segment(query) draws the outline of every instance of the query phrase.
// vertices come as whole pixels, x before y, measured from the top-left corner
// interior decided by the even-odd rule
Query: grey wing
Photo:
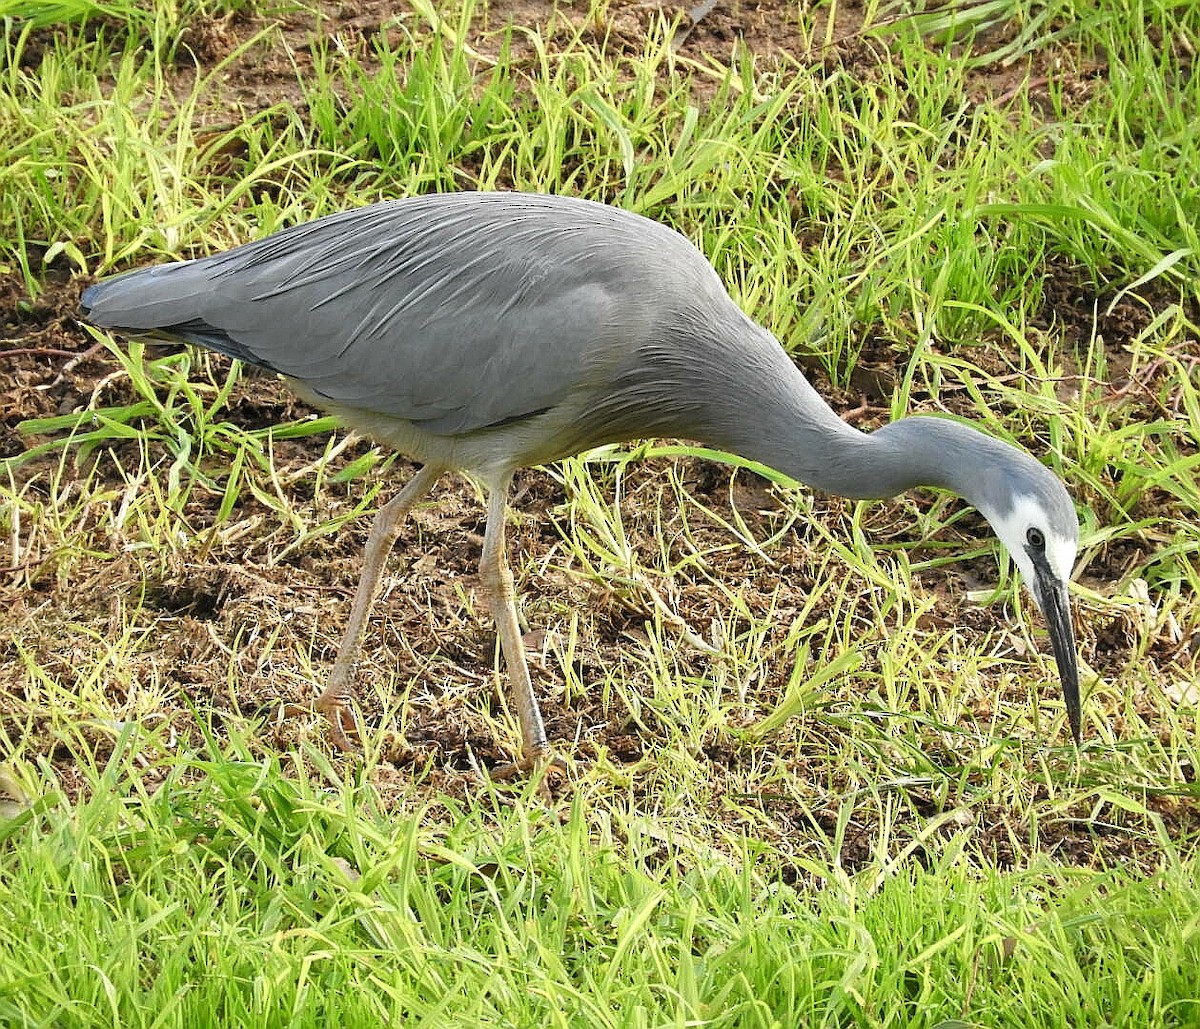
[[[97,324],[130,330],[165,332],[300,379],[314,392],[340,404],[418,422],[431,431],[453,435],[545,411],[621,362],[654,320],[654,306],[637,286],[654,249],[637,243],[647,235],[683,239],[653,223],[600,205],[500,194],[450,194],[380,204],[318,220],[208,258],[146,269],[94,285],[83,297],[85,312]]]

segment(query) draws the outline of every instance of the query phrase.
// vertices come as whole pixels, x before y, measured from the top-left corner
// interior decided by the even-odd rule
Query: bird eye
[[[1027,543],[1033,548],[1040,551],[1045,549],[1045,537],[1041,530],[1035,527],[1030,527],[1027,532]]]

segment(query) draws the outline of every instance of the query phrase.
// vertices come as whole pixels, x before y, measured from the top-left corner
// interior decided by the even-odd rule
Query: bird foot
[[[351,755],[362,753],[361,736],[356,716],[350,704],[346,701],[330,700],[320,696],[311,705],[281,704],[280,713],[282,717],[310,717],[314,711],[324,716],[330,725],[330,741],[336,749]]]
[[[530,772],[537,781],[536,786],[539,796],[548,804],[552,802],[551,786],[567,776],[568,767],[564,759],[555,753],[547,746],[536,751],[532,754],[524,753],[516,760],[497,767],[486,774],[494,782],[508,781]]]
[[[357,718],[349,702],[338,700],[327,700],[321,697],[314,704],[314,708],[326,717],[330,724],[330,740],[334,747],[346,754],[356,754],[361,752],[361,736]]]

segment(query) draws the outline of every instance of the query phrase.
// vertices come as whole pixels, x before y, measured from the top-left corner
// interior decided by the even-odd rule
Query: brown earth
[[[267,504],[247,495],[215,530],[220,490],[195,489],[182,528],[206,545],[151,557],[115,542],[106,552],[38,553],[0,540],[0,602],[20,632],[0,644],[0,727],[30,755],[47,755],[68,788],[77,787],[81,740],[101,763],[114,745],[111,730],[83,728],[71,739],[27,690],[26,653],[55,680],[74,683],[81,668],[102,664],[106,634],[140,607],[135,620],[153,639],[139,652],[146,679],[162,686],[161,722],[180,735],[198,738],[191,708],[220,727],[232,714],[266,716],[261,744],[285,749],[322,734],[319,724],[270,718],[281,702],[303,702],[330,664],[355,585],[368,518],[294,548],[294,535]],[[364,722],[387,737],[376,775],[381,790],[402,789],[416,774],[433,791],[465,795],[476,789],[465,771],[507,759],[496,738],[495,645],[475,581],[484,514],[472,487],[448,478],[404,529],[359,662]],[[502,25],[549,26],[548,39],[583,30],[611,48],[638,47],[652,19],[680,17],[680,53],[699,63],[728,60],[747,47],[763,62],[839,62],[866,76],[888,53],[879,43],[858,34],[859,4],[842,4],[827,47],[803,40],[790,4],[721,2],[692,25],[681,10],[648,3],[613,4],[607,24],[588,24],[575,8],[502,0],[479,19],[478,51],[494,50]],[[16,274],[0,278],[0,459],[23,453],[31,444],[21,422],[80,409],[103,385],[105,405],[133,398],[113,356],[94,345],[75,319],[80,284],[53,267],[32,302]],[[635,688],[643,670],[624,653],[649,616],[647,594],[593,580],[563,550],[562,488],[543,472],[520,473],[510,543],[530,625],[566,627],[572,612],[587,611],[587,637],[572,666],[581,683],[602,681],[606,669],[621,669]],[[1071,267],[1049,267],[1045,326],[1083,343],[1099,328],[1109,355],[1108,399],[1157,411],[1162,367],[1128,382],[1125,345],[1151,319],[1157,298],[1127,299],[1106,315],[1107,301]],[[298,97],[291,59],[303,62],[315,30],[367,54],[363,42],[405,12],[394,3],[326,4],[319,29],[309,15],[286,15],[283,28],[293,56],[262,50],[231,65],[226,80],[230,101],[251,110]],[[553,657],[555,634],[533,633],[548,649],[538,684],[552,737],[566,742],[573,756],[635,767],[643,759],[654,716],[586,692],[567,696]],[[689,523],[712,576],[755,608],[766,609],[778,593],[801,597],[820,573],[819,545],[794,528],[765,562],[691,511]],[[691,461],[680,472],[690,493],[727,520],[737,515],[763,535],[785,516],[762,481]],[[990,556],[921,581],[940,601],[927,617],[928,629],[960,625],[968,646],[995,641],[995,617],[964,604],[961,593],[997,577]],[[628,471],[621,505],[631,539],[644,545],[656,519],[678,528],[690,514],[669,486],[666,463],[649,461]],[[904,356],[868,336],[861,370],[847,392],[816,382],[833,404],[867,427],[886,418],[886,396]],[[1123,813],[1109,810],[1110,818],[1044,828],[1040,845],[1075,863],[1137,859],[1136,846],[1120,829]],[[235,388],[225,419],[248,429],[300,418],[306,411],[276,379],[247,373]],[[196,26],[178,71],[181,87],[262,27],[257,20],[236,17]],[[728,598],[703,575],[655,581],[686,624],[704,628],[728,618]],[[351,511],[375,479],[314,493],[310,475],[289,483],[288,494],[302,520],[312,525]],[[1124,615],[1080,627],[1085,659],[1100,675],[1123,668],[1134,628]],[[738,799],[764,813],[785,848],[791,836],[833,829],[817,804],[805,809],[782,793]],[[1002,103],[1018,89],[1045,90],[1048,64],[1036,57],[1022,66],[979,72],[973,86],[976,101]],[[1002,809],[979,808],[981,847],[1002,864],[1018,860],[1024,829],[1007,825]],[[822,735],[837,732],[817,721],[793,764],[798,779],[821,783],[842,776],[822,754]],[[118,446],[79,467],[119,498],[137,450]],[[283,480],[321,458],[328,436],[276,444],[272,455]],[[1141,553],[1127,541],[1099,552],[1086,573],[1096,585],[1113,581]],[[735,787],[739,764],[755,758],[716,738],[700,757]],[[1194,833],[1200,822],[1194,809],[1165,797],[1151,803],[1174,834]],[[777,654],[767,681],[755,683],[765,707],[781,694],[790,666],[778,637],[765,645]],[[369,682],[421,682],[383,725],[384,706]],[[814,511],[847,539],[851,505],[834,498],[815,498]],[[866,530],[886,540],[908,532],[882,504],[869,513]],[[57,456],[21,468],[18,478],[46,497]],[[133,700],[127,678],[115,675],[97,684],[116,711]],[[845,859],[849,867],[868,858],[870,830],[863,828],[847,837]],[[713,672],[706,658],[683,650],[676,658],[697,679]],[[362,441],[350,443],[331,465],[342,470],[372,449]],[[940,802],[913,786],[909,802],[932,815]],[[844,614],[871,614],[866,586]],[[1085,96],[1096,69],[1080,69],[1072,89]],[[411,467],[399,460],[383,481],[401,480]],[[854,711],[857,698],[834,697],[834,711]],[[210,357],[204,363],[221,382],[224,360]],[[933,751],[930,759],[956,767],[962,759]],[[920,495],[906,503],[924,506],[944,501]],[[960,523],[965,533],[980,525],[973,513]],[[827,27],[816,21],[811,39],[824,40]],[[1166,664],[1174,657],[1165,642],[1156,656]]]

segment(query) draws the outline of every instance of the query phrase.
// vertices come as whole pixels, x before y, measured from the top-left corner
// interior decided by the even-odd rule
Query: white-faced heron
[[[286,376],[302,397],[423,464],[414,477],[376,516],[366,544],[361,580],[327,687],[315,704],[331,720],[333,741],[345,749],[356,734],[351,675],[362,629],[402,519],[445,471],[460,470],[482,482],[489,496],[480,575],[490,597],[519,715],[525,765],[549,750],[530,678],[504,545],[506,497],[516,468],[550,462],[595,446],[650,436],[686,437],[760,462],[813,487],[852,498],[888,498],[918,485],[947,489],[962,496],[985,516],[1017,565],[1047,621],[1073,738],[1081,740],[1078,674],[1067,589],[1077,547],[1078,524],[1072,502],[1058,477],[1026,453],[957,421],[908,416],[867,434],[844,423],[815,391],[771,334],[750,320],[730,298],[711,265],[684,236],[649,219],[592,201],[516,193],[456,193],[403,199],[332,215],[202,259],[154,266],[103,281],[82,293],[82,313],[97,325],[131,334],[198,344]]]

